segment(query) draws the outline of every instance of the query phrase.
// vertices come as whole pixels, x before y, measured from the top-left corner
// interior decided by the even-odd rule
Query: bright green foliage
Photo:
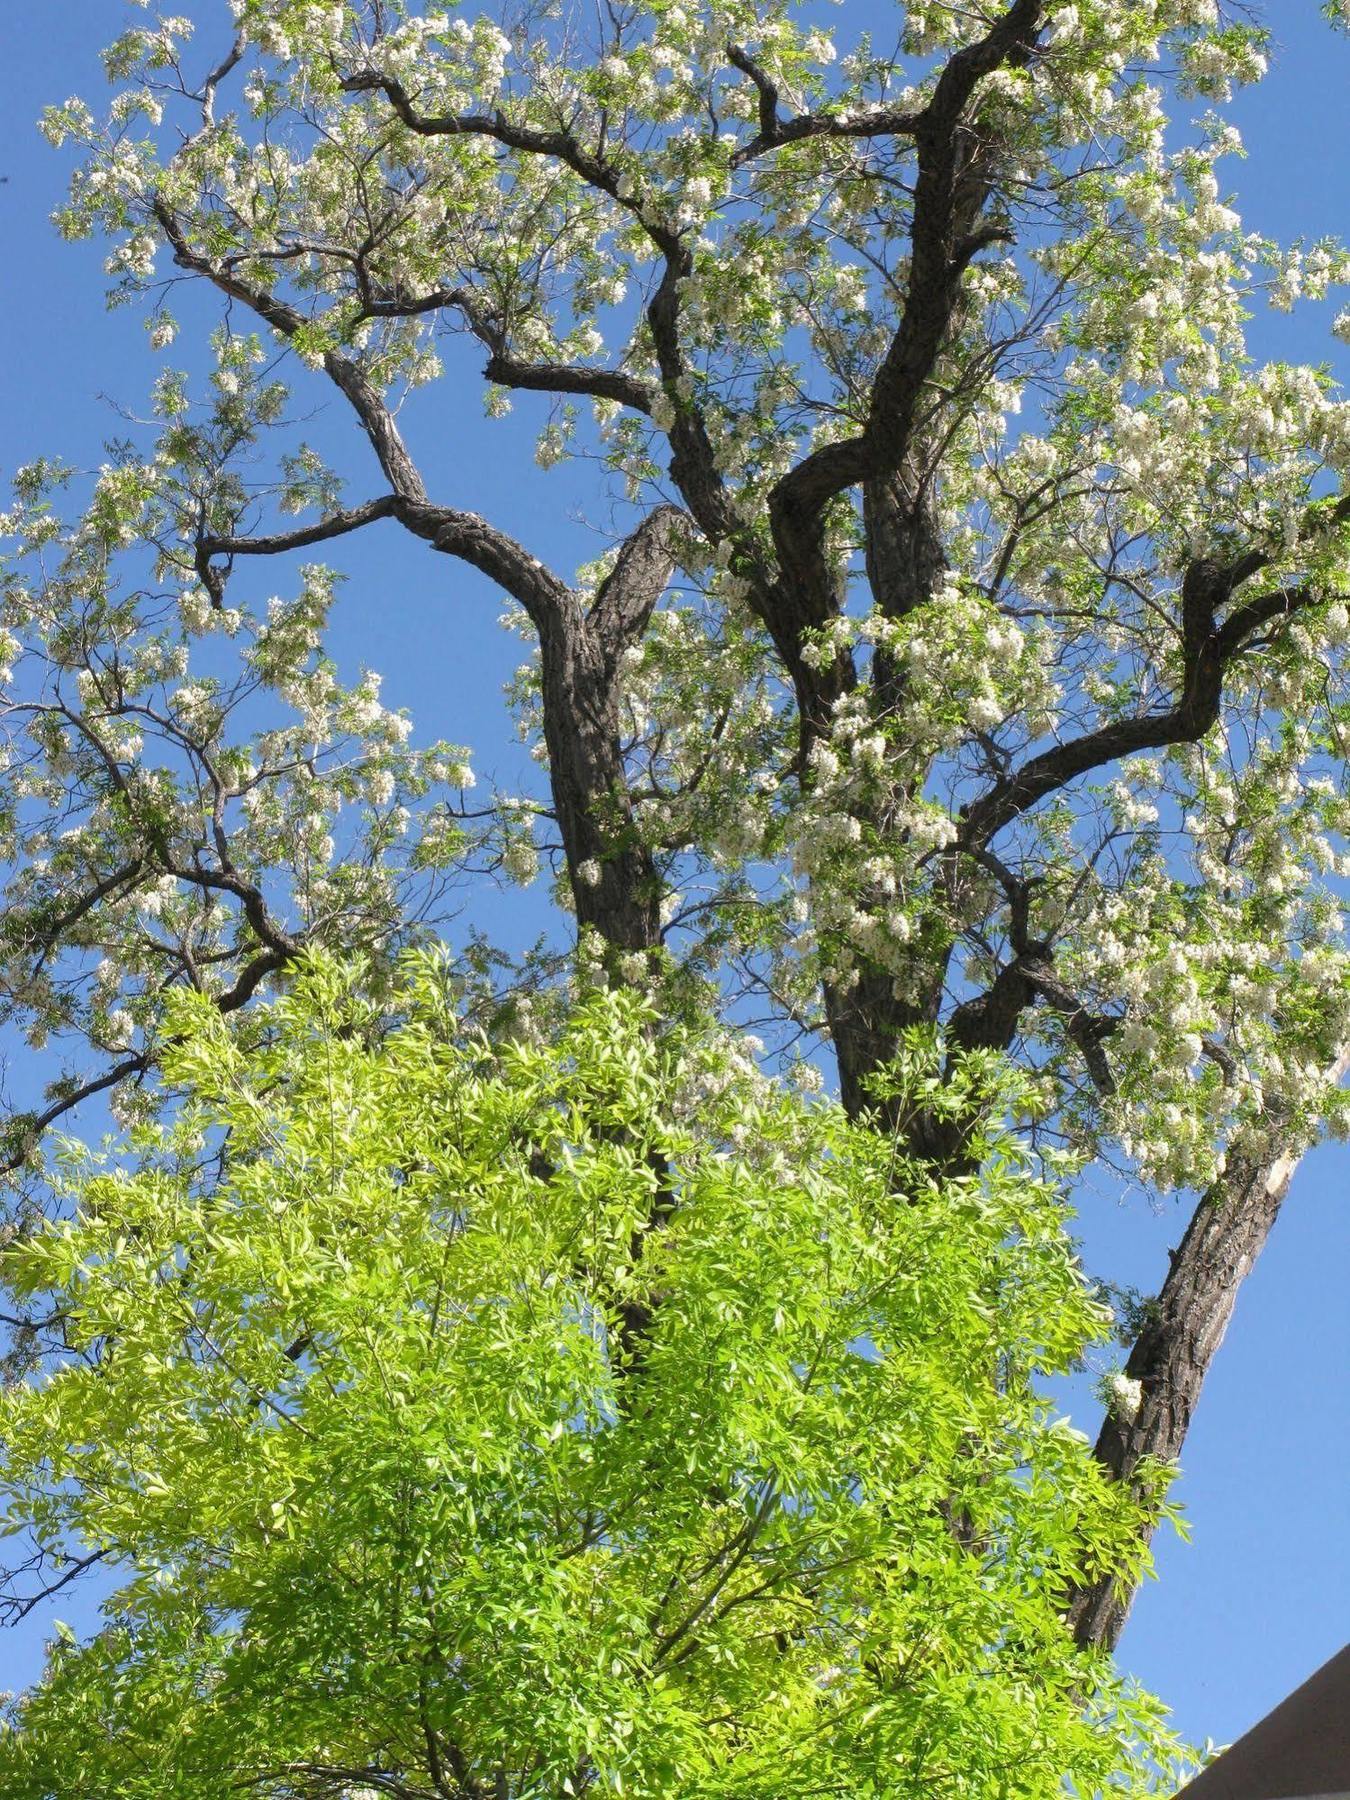
[[[396,1030],[382,1032],[337,965],[311,965],[250,1050],[202,997],[176,1011],[172,1074],[192,1096],[176,1126],[141,1133],[131,1166],[71,1163],[72,1216],[5,1254],[10,1283],[67,1311],[69,1348],[46,1379],[5,1396],[3,1482],[15,1517],[47,1548],[100,1549],[126,1577],[92,1642],[59,1630],[47,1680],[17,1705],[0,1745],[0,1789],[10,1800],[412,1795],[1025,1796],[1147,1791],[1147,1759],[1169,1750],[1155,1704],[1116,1685],[1103,1660],[1075,1651],[1058,1612],[1066,1585],[1103,1567],[1138,1568],[1142,1503],[1100,1475],[1081,1436],[1051,1416],[1034,1385],[1102,1331],[1102,1315],[1071,1258],[1061,1197],[999,1123],[1015,1100],[990,1061],[967,1061],[946,1101],[984,1116],[976,1173],[943,1181],[830,1106],[788,1098],[715,1034],[658,1037],[644,1003],[628,993],[585,1000],[556,1044],[493,1047],[458,1029],[437,963],[409,968]],[[929,1060],[911,1045],[898,1080],[931,1089]]]

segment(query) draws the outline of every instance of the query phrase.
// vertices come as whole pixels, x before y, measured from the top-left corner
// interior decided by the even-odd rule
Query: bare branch
[[[649,415],[658,394],[652,386],[622,371],[594,369],[579,365],[523,362],[502,351],[493,354],[484,369],[485,379],[511,389],[582,395],[614,402]]]
[[[111,1548],[103,1548],[68,1562],[62,1574],[32,1593],[21,1595],[10,1592],[0,1593],[0,1624],[11,1626],[18,1624],[36,1608],[59,1593],[88,1570],[114,1553]],[[36,1565],[34,1560],[27,1565],[30,1570]]]
[[[207,535],[197,539],[197,549],[206,556],[267,555],[282,553],[340,537],[377,520],[395,516],[400,504],[400,496],[388,495],[331,516],[311,526],[298,528],[292,532],[250,537],[223,537]]]

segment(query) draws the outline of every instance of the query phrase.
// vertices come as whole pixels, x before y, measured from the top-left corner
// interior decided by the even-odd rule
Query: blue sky
[[[1186,1448],[1180,1492],[1194,1532],[1190,1546],[1167,1537],[1158,1544],[1159,1578],[1139,1596],[1119,1661],[1172,1704],[1179,1728],[1194,1739],[1234,1739],[1342,1643],[1350,1610],[1350,1305],[1350,1235],[1346,1203],[1350,1149],[1328,1145],[1306,1160],[1267,1252],[1246,1285]],[[126,16],[120,0],[48,0],[0,13],[0,239],[0,484],[18,464],[46,452],[92,467],[120,423],[104,398],[141,405],[156,365],[138,311],[106,311],[99,246],[60,244],[47,219],[63,193],[64,165],[33,129],[41,105],[78,91],[94,99],[103,86],[95,54]],[[336,616],[334,650],[349,673],[361,663],[383,671],[387,702],[410,708],[421,738],[445,737],[473,746],[479,768],[514,783],[522,758],[506,726],[499,688],[521,657],[520,643],[493,628],[501,606],[484,582],[385,528],[346,545],[340,563],[351,574]],[[1235,109],[1251,155],[1227,168],[1249,227],[1283,237],[1318,236],[1350,223],[1350,148],[1345,135],[1350,49],[1318,20],[1316,0],[1278,0],[1268,9],[1278,44],[1272,77]],[[516,425],[487,425],[480,416],[476,354],[466,353],[462,407],[440,385],[409,410],[408,430],[438,498],[487,513],[562,568],[593,554],[593,534],[572,516],[585,500],[585,477],[562,469],[545,476],[529,460],[528,425],[543,419],[526,396]],[[1173,1202],[1156,1211],[1092,1187],[1079,1196],[1087,1261],[1093,1270],[1156,1289],[1185,1220]],[[1262,328],[1260,351],[1321,361],[1332,355],[1324,311],[1308,311]],[[36,1672],[50,1615],[0,1639],[0,1687],[24,1685]],[[542,923],[543,895],[507,902],[484,895],[476,919],[525,937]],[[846,0],[833,11],[841,42],[881,18],[880,0]],[[175,306],[189,337],[214,314],[186,301]],[[56,1611],[79,1628],[96,1600],[89,1591]],[[200,0],[185,9],[204,22],[225,18],[224,0]],[[373,473],[352,462],[353,499],[377,491]],[[1071,1398],[1077,1423],[1095,1426],[1085,1384]],[[337,411],[314,377],[304,400]]]

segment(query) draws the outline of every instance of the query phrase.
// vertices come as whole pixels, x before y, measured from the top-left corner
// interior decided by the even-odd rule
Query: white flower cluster
[[[1137,1419],[1143,1404],[1143,1387],[1139,1380],[1126,1376],[1123,1371],[1117,1370],[1106,1375],[1099,1384],[1099,1397],[1109,1413],[1125,1423],[1133,1423]]]
[[[1029,712],[1039,718],[1056,696],[1035,642],[1017,624],[991,605],[974,585],[949,572],[927,604],[915,608],[902,619],[891,619],[877,608],[859,620],[843,615],[803,651],[803,659],[817,669],[828,667],[838,655],[856,644],[880,653],[902,668],[906,679],[903,712],[887,725],[887,736],[923,754],[953,746],[972,730],[993,731],[1016,713]],[[870,738],[850,751],[852,760],[875,761],[879,753]]]

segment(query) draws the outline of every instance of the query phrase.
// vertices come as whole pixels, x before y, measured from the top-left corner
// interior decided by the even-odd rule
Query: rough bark
[[[659,885],[651,858],[633,828],[629,793],[620,742],[618,690],[615,673],[579,614],[566,629],[548,628],[541,636],[544,735],[549,753],[552,800],[565,851],[579,926],[595,928],[616,951],[648,950],[659,942]],[[598,869],[598,880],[586,879]]]
[[[1142,1384],[1142,1402],[1133,1420],[1109,1412],[1094,1450],[1099,1463],[1116,1480],[1129,1481],[1145,1457],[1170,1462],[1180,1455],[1206,1376],[1223,1341],[1240,1287],[1270,1236],[1300,1159],[1299,1153],[1270,1153],[1232,1158],[1222,1177],[1203,1196],[1172,1259],[1169,1274],[1127,1361],[1125,1373]],[[1077,1642],[1112,1650],[1120,1638],[1135,1592],[1103,1580],[1075,1592],[1068,1616]],[[1333,1065],[1337,1080],[1350,1068],[1349,1049]],[[1289,1122],[1271,1121],[1278,1131],[1290,1132]]]

